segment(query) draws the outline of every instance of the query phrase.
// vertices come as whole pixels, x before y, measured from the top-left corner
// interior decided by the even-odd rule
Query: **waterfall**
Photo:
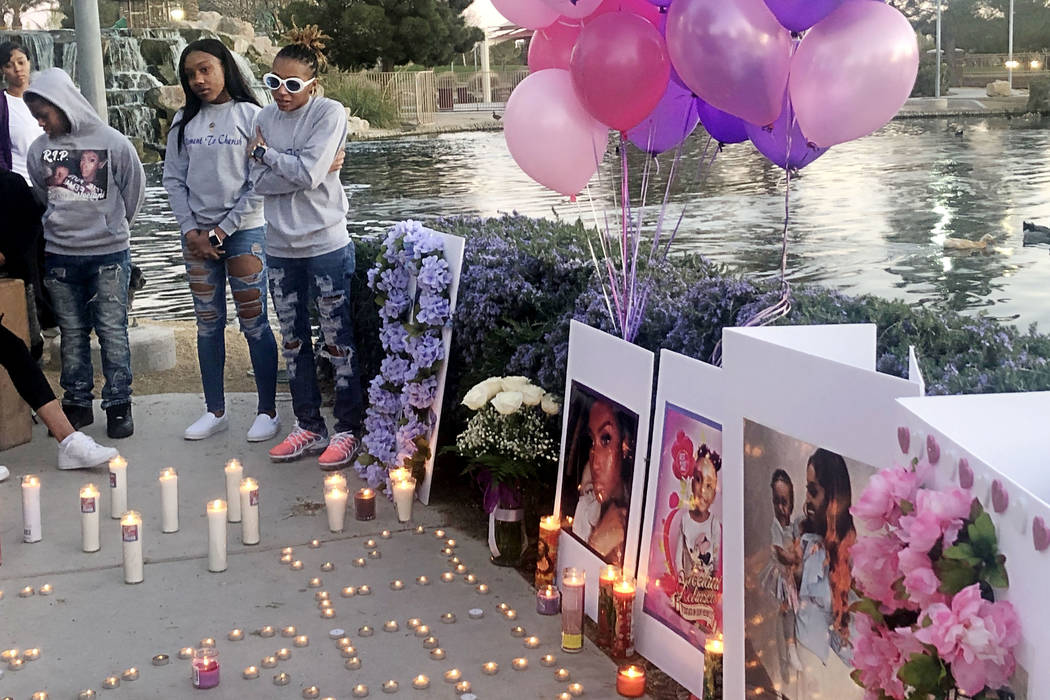
[[[0,30],[0,42],[7,41],[14,41],[25,48],[33,70],[54,66],[54,42],[50,33],[41,31],[21,30],[6,31]]]

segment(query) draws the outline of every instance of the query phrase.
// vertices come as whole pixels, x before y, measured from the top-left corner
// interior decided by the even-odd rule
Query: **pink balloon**
[[[660,25],[660,8],[645,0],[604,0],[600,6],[585,20],[584,24],[601,15],[620,11],[633,13],[646,19],[656,26]]]
[[[846,2],[806,33],[792,60],[790,94],[800,128],[816,145],[827,147],[867,135],[884,125],[900,110],[911,92],[917,73],[919,58],[916,36],[907,19],[896,9],[880,2]]]
[[[572,50],[583,26],[577,21],[561,18],[550,26],[535,32],[530,40],[528,54],[528,66],[531,73],[550,68],[568,69]]]
[[[581,32],[571,56],[570,71],[575,89],[585,109],[598,120],[614,129],[624,132],[639,124],[657,105],[665,91],[670,73],[670,63],[663,38],[654,25],[639,16],[623,11],[603,15],[587,23]]]
[[[581,19],[590,15],[600,6],[603,0],[543,0],[549,7],[555,10],[558,14],[570,19]]]
[[[756,124],[772,123],[780,113],[783,95],[787,84],[792,44],[790,33],[782,27],[763,0],[676,0],[669,6],[666,33],[668,50],[673,66],[687,87],[713,107]],[[867,41],[874,42],[877,38],[869,37]]]
[[[530,29],[538,29],[549,26],[557,20],[560,14],[542,0],[492,0],[492,4],[501,15],[511,23]]]
[[[573,196],[582,190],[596,171],[607,146],[608,129],[585,111],[576,95],[569,72],[561,69],[548,69],[529,75],[515,88],[508,101],[503,115],[504,135],[511,155],[522,170],[537,182],[564,195]]]

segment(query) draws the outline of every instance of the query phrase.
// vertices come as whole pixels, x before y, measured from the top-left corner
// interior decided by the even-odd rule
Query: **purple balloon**
[[[795,119],[794,110],[787,93],[785,93],[781,114],[772,124],[765,126],[747,124],[745,128],[748,136],[757,149],[772,162],[783,169],[801,169],[823,154],[828,149],[815,146],[804,136]],[[788,150],[788,137],[790,133],[790,154]]]
[[[766,4],[782,26],[794,32],[802,32],[813,26],[823,19],[840,5],[843,0],[765,0]]]
[[[740,118],[713,107],[699,98],[696,98],[699,118],[705,129],[716,141],[725,144],[739,143],[749,139],[745,126],[748,124]]]
[[[696,105],[699,100],[692,95],[691,90],[669,81],[666,91],[653,111],[638,125],[628,131],[628,138],[636,147],[655,155],[676,147],[692,133],[699,120]]]

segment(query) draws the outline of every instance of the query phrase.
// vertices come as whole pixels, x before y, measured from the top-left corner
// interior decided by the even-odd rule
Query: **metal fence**
[[[527,68],[522,70],[475,72],[444,72],[436,75],[436,88],[437,108],[441,111],[481,111],[503,106],[513,90],[528,74]],[[488,81],[488,94],[486,94],[486,76]]]
[[[379,87],[385,95],[391,96],[397,104],[402,122],[419,125],[432,124],[435,120],[437,91],[435,87],[435,76],[433,71],[403,71],[401,72],[362,72],[357,75]]]

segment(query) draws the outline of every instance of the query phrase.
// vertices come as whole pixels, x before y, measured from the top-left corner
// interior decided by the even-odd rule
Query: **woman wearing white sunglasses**
[[[273,93],[274,103],[261,110],[256,123],[256,136],[250,147],[256,191],[264,196],[270,286],[283,337],[282,351],[286,361],[297,426],[287,438],[269,451],[273,461],[291,461],[305,454],[323,453],[318,460],[323,470],[338,470],[357,455],[364,408],[350,313],[350,278],[354,271],[354,248],[346,228],[348,201],[337,174],[343,159],[348,120],[341,103],[314,95],[319,65],[324,62],[320,33],[312,26],[292,32],[292,43],[280,50],[263,82]],[[311,302],[316,303],[323,343],[321,354],[332,363],[335,373],[335,432],[329,440],[327,425],[320,412],[321,398],[317,383],[310,313]]]

